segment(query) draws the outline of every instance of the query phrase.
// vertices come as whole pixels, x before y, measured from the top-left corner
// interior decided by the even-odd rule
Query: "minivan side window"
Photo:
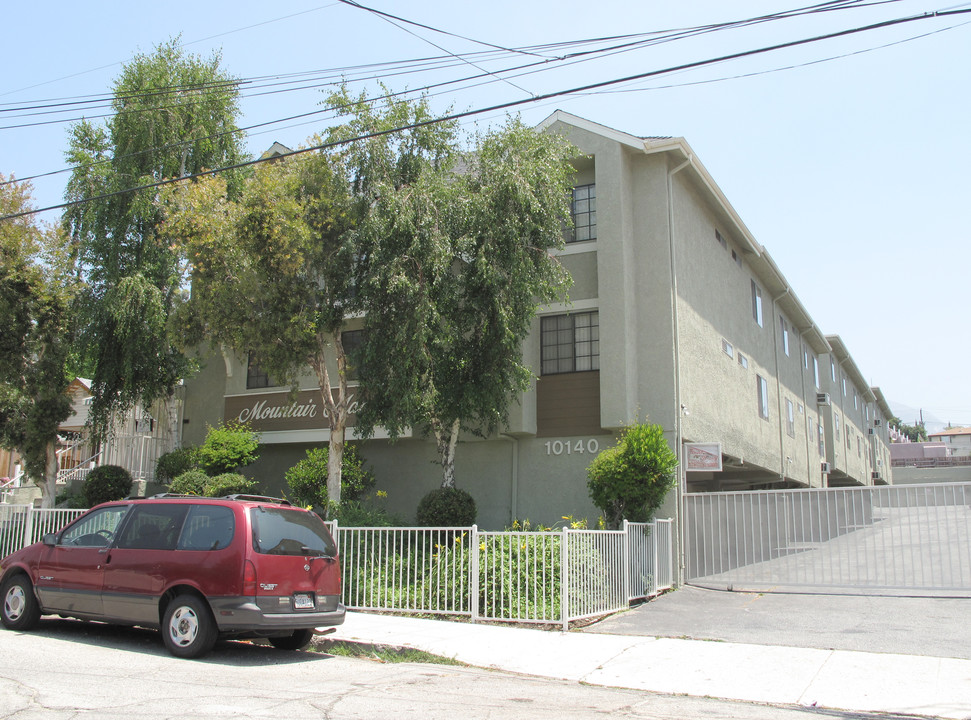
[[[104,508],[85,515],[77,522],[66,529],[60,538],[59,544],[63,545],[87,547],[101,547],[106,546],[112,541],[121,521],[129,509],[129,504]]]
[[[188,508],[185,504],[146,504],[135,506],[132,516],[120,536],[116,546],[125,549],[146,549],[171,550],[175,548]]]
[[[230,545],[235,533],[235,515],[229,507],[210,505],[193,505],[186,520],[181,537],[177,546],[179,550],[211,551],[224,549]]]
[[[257,553],[273,555],[315,555],[335,557],[337,553],[336,546],[326,527],[316,514],[306,511],[259,506],[250,510],[253,529],[253,546]]]

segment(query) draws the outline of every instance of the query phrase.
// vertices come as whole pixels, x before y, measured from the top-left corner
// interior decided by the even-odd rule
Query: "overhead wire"
[[[856,0],[832,0],[832,1],[734,21],[667,30],[631,34],[562,43],[576,47],[578,43],[601,43],[608,40],[640,38],[639,41],[621,43],[606,47],[573,52],[559,57],[566,66],[639,48],[661,42],[667,42],[695,34],[740,27],[773,19],[791,18],[804,14],[847,7],[859,8],[869,4]],[[319,116],[330,112],[332,108],[321,109],[258,124],[224,131],[216,134],[147,149],[116,157],[118,159],[174,147],[208,138],[212,139],[305,117]],[[380,100],[420,92],[426,92],[433,89],[481,79],[494,73],[482,70],[480,75],[448,80],[414,89],[380,96],[371,100]],[[536,69],[519,74],[525,75],[549,69],[548,60],[538,61],[504,69],[499,72],[509,73],[519,70]],[[157,88],[143,97],[154,97],[171,92],[179,92],[190,86],[171,86],[167,88]],[[72,171],[70,167],[26,177],[19,181],[31,180]],[[387,67],[402,63],[380,63],[354,66],[360,68]],[[76,167],[83,168],[112,162],[112,157]],[[442,56],[430,58],[422,58],[417,61],[422,63],[447,60]],[[466,90],[486,84],[491,81],[479,81],[460,89]],[[233,81],[227,80],[212,84],[222,90]],[[324,82],[317,85],[306,86],[302,89],[329,86],[332,82]],[[136,93],[123,95],[125,99],[141,97]],[[165,108],[154,106],[143,110],[147,112]],[[383,73],[380,77],[393,77],[397,73]],[[900,0],[879,0],[876,5]],[[286,77],[294,77],[304,73],[290,73]],[[261,78],[250,78],[245,82],[253,82]],[[280,76],[261,76],[265,78],[276,79]],[[335,71],[322,70],[313,72],[330,73]],[[547,44],[547,48],[558,44]],[[372,75],[369,80],[380,76]],[[16,181],[9,180],[1,185]]]
[[[653,44],[681,40],[689,36],[715,31],[731,29],[768,21],[784,19],[806,14],[846,9],[859,9],[903,0],[831,0],[823,3],[734,21],[622,35],[559,42],[513,48],[508,48],[476,40],[418,23],[413,24],[484,45],[504,53],[538,55],[537,49],[552,50],[577,45],[610,42],[620,39],[634,40],[638,38]],[[346,73],[352,70],[399,66],[407,68],[411,64],[446,60],[445,55],[411,60],[379,63],[280,75],[258,76],[251,78],[233,78],[216,83],[166,86],[141,93],[128,93],[120,96],[108,93],[33,101],[34,105],[19,103],[0,103],[0,113],[49,108],[71,104],[63,101],[72,100],[78,104],[99,103],[110,103],[115,100],[162,95],[209,87],[222,88],[228,85],[249,85],[271,79],[327,73]],[[366,9],[384,16],[398,18],[346,0],[341,0],[325,7],[343,3]],[[448,54],[464,62],[467,58],[480,59],[476,53]],[[568,54],[551,58],[544,56],[546,60],[560,60],[570,58]],[[639,42],[632,42],[631,46],[640,46]]]
[[[1,216],[0,221],[12,219],[47,211],[66,208],[142,190],[154,189],[189,180],[253,166],[265,162],[328,149],[443,122],[456,120],[543,101],[558,97],[580,93],[680,71],[729,61],[870,31],[934,18],[970,14],[971,9],[960,10],[938,11],[888,20],[861,26],[728,54],[703,60],[689,62],[665,68],[597,82],[523,99],[509,101],[482,108],[458,112],[402,126],[319,144],[279,154],[271,158],[259,158],[176,178],[168,178],[91,197],[27,211]]]

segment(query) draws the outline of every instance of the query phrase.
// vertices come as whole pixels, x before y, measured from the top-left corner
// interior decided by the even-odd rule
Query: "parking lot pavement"
[[[686,586],[626,612],[618,614],[587,628],[584,632],[630,636],[682,638],[793,647],[855,651],[971,660],[971,635],[966,626],[971,613],[971,598],[933,598],[814,594],[729,592]]]

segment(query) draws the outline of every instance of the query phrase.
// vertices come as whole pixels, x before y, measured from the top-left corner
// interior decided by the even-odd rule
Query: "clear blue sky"
[[[614,88],[623,91],[575,95],[521,107],[524,122],[537,123],[557,107],[635,135],[685,136],[759,242],[767,248],[823,332],[840,334],[864,375],[892,402],[956,424],[971,424],[970,335],[967,317],[971,271],[971,223],[967,219],[971,157],[971,18],[971,14],[930,19],[729,62]],[[445,55],[485,50],[483,45],[413,27],[405,30],[356,7],[316,0],[257,2],[76,3],[57,0],[51,3],[9,3],[4,11],[0,104],[106,93],[124,61],[180,33],[188,50],[207,56],[221,49],[225,70],[244,79]],[[800,7],[796,0],[659,2],[545,0],[474,3],[372,1],[372,7],[469,38],[509,48],[734,21]],[[433,98],[437,108],[476,108],[896,18],[971,6],[947,0],[901,0],[767,23],[642,48],[564,67],[552,60],[540,71],[508,81],[448,86]],[[62,123],[0,130],[0,172],[21,178],[63,168],[68,125]],[[246,92],[241,125],[252,125],[320,109],[321,89],[317,87],[260,96]],[[274,124],[250,135],[247,146],[256,154],[276,140],[295,148],[327,124],[327,114],[311,120]],[[469,64],[384,77],[390,89],[401,90],[479,73]],[[61,202],[66,174],[34,180],[37,206]],[[535,61],[537,56],[520,54],[478,63],[491,71]],[[0,127],[61,118],[65,115],[18,117],[19,112],[1,112]],[[568,51],[561,49],[542,52],[549,59]],[[498,119],[495,115],[479,117],[480,126]]]

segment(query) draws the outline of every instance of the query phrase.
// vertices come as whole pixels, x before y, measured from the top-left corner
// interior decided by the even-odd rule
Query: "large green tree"
[[[192,293],[181,314],[187,347],[206,339],[216,347],[231,348],[244,357],[250,353],[269,374],[296,388],[301,373],[309,366],[315,374],[326,419],[330,428],[327,491],[331,503],[339,503],[345,430],[352,399],[347,382],[347,361],[341,337],[345,316],[354,308],[353,265],[356,257],[349,228],[348,189],[339,156],[316,152],[260,165],[237,203],[228,198],[226,183],[220,176],[182,184],[163,196],[168,218],[163,231],[167,241],[183,249],[190,262]]]
[[[343,92],[328,99],[349,118],[331,134],[336,138],[368,137],[353,143],[346,152],[353,196],[353,245],[358,255],[356,287],[366,329],[359,372],[364,402],[359,418],[361,432],[368,433],[380,424],[395,438],[408,429],[433,434],[438,448],[445,488],[455,486],[455,448],[462,430],[487,436],[507,421],[509,405],[516,393],[528,389],[532,374],[522,357],[522,345],[538,305],[564,296],[569,277],[551,251],[562,245],[573,171],[569,161],[576,151],[558,135],[540,134],[511,118],[500,130],[477,136],[464,146],[456,122],[428,123],[432,118],[427,102],[389,99],[380,105]]]
[[[53,507],[58,464],[56,455],[59,424],[71,415],[71,401],[66,391],[72,377],[67,374],[72,351],[72,302],[75,289],[70,257],[64,254],[64,240],[58,232],[38,224],[30,215],[21,218],[0,220],[0,318],[4,319],[0,333],[0,446],[19,452],[23,459],[26,474],[41,488],[43,507]],[[0,173],[0,217],[31,210],[29,185],[9,181]]]
[[[102,126],[84,120],[72,126],[67,160],[75,167],[68,184],[66,200],[79,202],[67,210],[64,219],[77,250],[86,283],[83,305],[85,318],[81,338],[92,380],[91,420],[97,435],[107,429],[110,413],[168,397],[189,366],[187,357],[171,343],[168,322],[183,294],[178,252],[160,238],[157,231],[161,217],[154,188],[132,192],[132,188],[239,162],[243,158],[242,141],[236,123],[239,111],[237,83],[221,68],[218,54],[207,59],[184,53],[176,39],[147,54],[139,54],[126,64],[114,85],[113,116]],[[238,195],[243,180],[239,171],[224,174],[230,193]]]

